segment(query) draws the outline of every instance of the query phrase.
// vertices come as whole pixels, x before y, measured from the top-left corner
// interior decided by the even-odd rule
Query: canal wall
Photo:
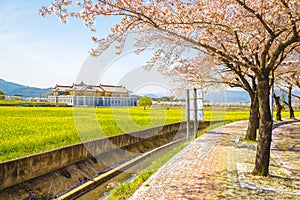
[[[119,135],[78,144],[68,146],[20,158],[0,163],[0,190],[2,190],[9,187],[23,182],[43,175],[68,166],[83,160],[85,160],[104,153],[123,148],[154,138],[165,135],[172,132],[177,132],[186,129],[186,122],[181,122],[158,127],[151,128],[143,130]]]

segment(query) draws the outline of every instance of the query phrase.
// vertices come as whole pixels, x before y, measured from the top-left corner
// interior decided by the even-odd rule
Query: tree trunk
[[[274,96],[276,108],[276,120],[282,121],[281,114],[282,106],[280,104],[280,98],[278,95],[277,97],[275,93],[274,92]]]
[[[273,123],[271,115],[270,105],[269,103],[270,97],[269,99],[270,90],[268,74],[263,74],[258,77],[258,84],[257,86],[259,106],[259,128],[258,143],[257,147],[256,156],[255,167],[252,173],[255,175],[266,176],[269,174],[270,149],[271,144],[272,132],[272,127]]]
[[[294,111],[292,105],[292,99],[291,101],[292,97],[292,86],[289,86],[288,91],[288,104],[290,116],[290,119],[295,119]]]
[[[248,123],[248,127],[246,133],[245,140],[250,140],[255,141],[256,139],[257,128],[259,127],[259,114],[258,99],[257,92],[256,92],[251,100],[250,110],[250,114]]]

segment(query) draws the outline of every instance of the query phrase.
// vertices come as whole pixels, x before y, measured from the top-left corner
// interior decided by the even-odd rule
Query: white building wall
[[[69,105],[74,106],[136,106],[137,104],[137,98],[131,97],[106,97],[86,96],[48,96],[48,101],[52,103],[60,103]]]

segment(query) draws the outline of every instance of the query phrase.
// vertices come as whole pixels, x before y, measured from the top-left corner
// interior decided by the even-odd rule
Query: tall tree
[[[275,82],[282,92],[284,92],[288,94],[288,99],[287,101],[288,102],[284,101],[287,106],[288,106],[289,110],[289,115],[290,119],[295,119],[294,110],[292,106],[292,92],[293,88],[298,86],[300,81],[300,65],[299,54],[294,54],[292,58],[290,58],[284,62],[282,64],[278,69],[276,72],[276,77]]]
[[[149,107],[152,105],[152,101],[150,97],[146,96],[139,98],[138,103],[139,106],[143,106],[144,108],[144,110],[146,110],[146,106],[150,106]]]
[[[259,105],[259,134],[255,165],[253,174],[266,176],[269,172],[270,149],[273,125],[269,102],[270,89],[273,82],[273,74],[282,61],[294,51],[299,50],[300,40],[300,0],[254,0],[250,1],[236,0],[184,1],[177,0],[171,1],[161,0],[157,1],[151,0],[147,1],[141,0],[90,0],[78,1],[77,6],[82,10],[69,13],[67,9],[72,0],[54,0],[50,6],[41,8],[41,15],[55,13],[65,23],[68,16],[81,18],[86,26],[90,27],[94,32],[96,15],[111,16],[122,16],[121,22],[113,27],[105,40],[92,39],[98,43],[98,48],[91,51],[95,55],[99,54],[115,41],[120,43],[119,48],[121,49],[127,35],[132,31],[140,33],[147,31],[147,33],[137,44],[141,51],[155,41],[160,41],[161,44],[172,43],[182,48],[190,47],[201,51],[205,50],[214,60],[216,64],[224,65],[244,83],[245,87],[252,87],[245,77],[249,72],[253,75],[257,83],[257,94]],[[154,57],[160,54],[159,49]]]
[[[278,96],[274,93],[273,97],[275,101],[276,109],[276,120],[281,121],[282,121],[281,114],[281,112],[283,108],[281,104],[280,103],[280,96]]]

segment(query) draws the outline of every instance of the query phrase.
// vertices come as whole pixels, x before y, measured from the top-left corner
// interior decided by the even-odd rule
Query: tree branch
[[[290,10],[290,8],[288,4],[288,3],[283,0],[281,0],[281,2],[288,11],[288,15],[292,23],[292,29],[294,33],[294,35],[297,35],[297,29],[296,22]]]
[[[236,2],[242,6],[248,11],[254,15],[261,23],[267,31],[271,36],[272,37],[276,36],[275,35],[275,34],[271,28],[269,26],[263,19],[263,17],[254,10],[248,6],[247,6],[245,1],[237,0],[235,0]]]

